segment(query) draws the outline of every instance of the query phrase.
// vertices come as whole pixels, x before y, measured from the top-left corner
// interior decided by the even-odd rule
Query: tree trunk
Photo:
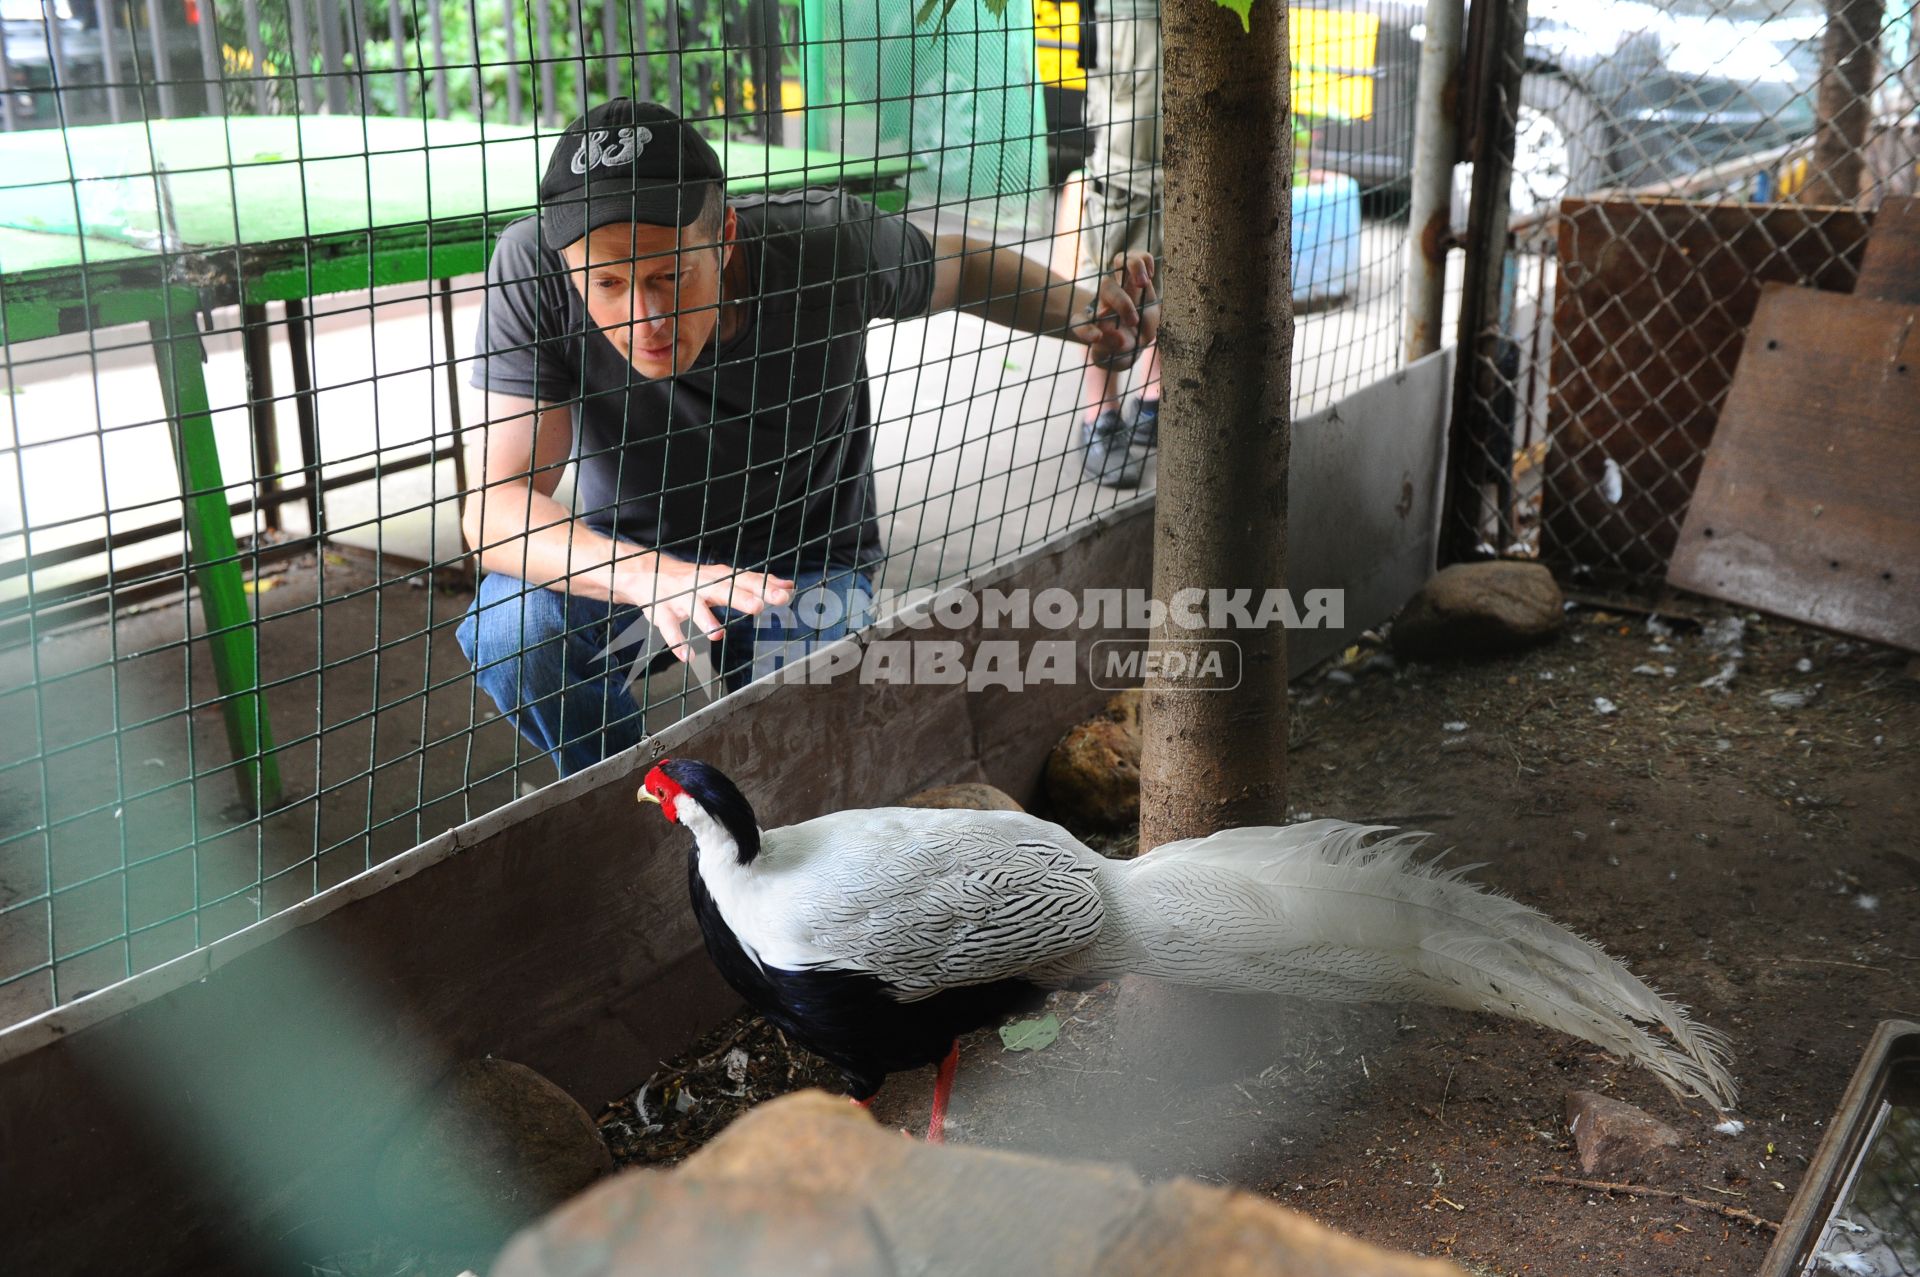
[[[1821,71],[1816,100],[1816,134],[1809,179],[1800,194],[1800,202],[1811,204],[1850,204],[1860,196],[1876,66],[1878,38],[1884,15],[1884,0],[1828,0],[1826,28],[1822,40]]]
[[[1164,311],[1160,342],[1165,423],[1158,468],[1153,597],[1169,603],[1180,590],[1247,592],[1255,609],[1266,591],[1284,588],[1292,332],[1290,239],[1292,160],[1287,12],[1282,0],[1254,0],[1249,34],[1231,11],[1210,0],[1163,0]],[[1153,630],[1152,647],[1163,652],[1217,650],[1222,639],[1240,646],[1240,685],[1220,691],[1214,681],[1149,677],[1145,689],[1141,848],[1234,826],[1284,822],[1287,719],[1285,629],[1230,628],[1231,616],[1208,616],[1202,628],[1182,628],[1171,616]]]

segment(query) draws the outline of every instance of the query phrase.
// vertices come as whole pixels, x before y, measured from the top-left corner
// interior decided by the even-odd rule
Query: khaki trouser
[[[1124,252],[1141,251],[1161,255],[1161,198],[1160,23],[1154,18],[1100,19],[1097,28],[1099,66],[1088,74],[1085,112],[1094,147],[1086,168],[1079,233],[1078,269],[1082,279],[1110,270],[1114,256]]]

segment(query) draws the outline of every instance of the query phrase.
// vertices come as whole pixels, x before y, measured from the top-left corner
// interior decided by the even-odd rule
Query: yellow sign
[[[1289,12],[1294,114],[1340,119],[1364,119],[1372,117],[1374,83],[1370,73],[1376,63],[1379,19],[1375,13],[1296,8]]]
[[[1080,5],[1074,0],[1035,0],[1034,8],[1036,72],[1041,83],[1085,92],[1086,76],[1079,62]]]
[[[1345,119],[1370,119],[1374,109],[1373,69],[1377,58],[1379,15],[1296,7],[1289,12],[1293,107],[1297,115]],[[1074,0],[1034,0],[1036,71],[1041,83],[1085,92],[1086,74],[1079,64],[1080,5]]]

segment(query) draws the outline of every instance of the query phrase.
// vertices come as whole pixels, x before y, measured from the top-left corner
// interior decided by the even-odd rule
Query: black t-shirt
[[[740,333],[722,346],[717,336],[690,369],[658,381],[639,374],[593,325],[559,254],[543,246],[531,217],[504,230],[491,260],[472,383],[479,389],[572,407],[579,516],[596,530],[680,557],[790,574],[795,570],[871,566],[883,558],[871,465],[871,421],[863,348],[868,321],[923,315],[932,301],[933,247],[924,233],[900,217],[837,191],[813,190],[732,200],[753,298]]]

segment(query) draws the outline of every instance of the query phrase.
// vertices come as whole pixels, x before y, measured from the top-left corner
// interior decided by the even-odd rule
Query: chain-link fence
[[[1496,129],[1481,145],[1511,144],[1509,216],[1474,233],[1461,331],[1475,335],[1455,407],[1446,555],[1537,555],[1578,586],[1646,591],[1662,584],[1762,287],[1775,281],[1850,291],[1872,213],[1888,196],[1914,193],[1920,157],[1920,71],[1913,7],[1894,0],[1679,0],[1662,6],[1528,0],[1490,7],[1470,37],[1497,72],[1481,81]]]
[[[1158,19],[1151,0],[1096,16],[1047,0],[997,16],[981,3],[481,0],[448,6],[342,0],[6,0],[0,101],[0,365],[7,389],[0,496],[0,1025],[33,1014],[245,927],[696,709],[803,643],[1072,528],[1151,485],[1157,382],[1150,358],[1121,373],[1091,362],[1073,334],[1113,253],[1158,247]],[[1370,0],[1294,9],[1300,169],[1295,192],[1296,404],[1319,406],[1395,368],[1414,76],[1411,24]],[[647,155],[669,163],[685,200],[558,237],[555,213]],[[676,143],[670,124],[624,117],[564,135],[566,122],[619,96],[671,103],[711,152]],[[703,153],[725,174],[726,205],[702,203]]]

